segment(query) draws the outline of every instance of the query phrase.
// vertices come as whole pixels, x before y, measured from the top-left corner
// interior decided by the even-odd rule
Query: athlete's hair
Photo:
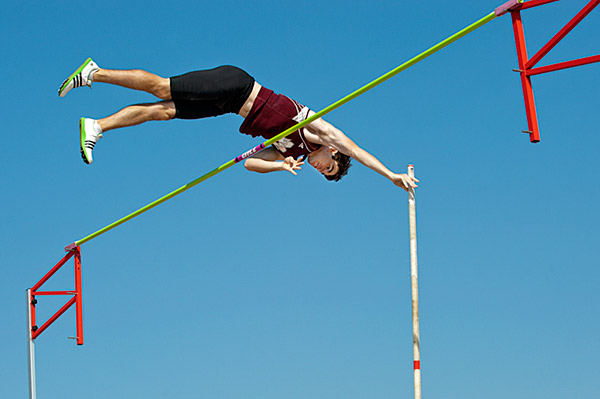
[[[348,169],[350,168],[351,164],[351,158],[348,156],[338,151],[332,157],[338,165],[338,172],[334,175],[323,175],[327,180],[336,182],[340,180],[344,176],[348,173]]]

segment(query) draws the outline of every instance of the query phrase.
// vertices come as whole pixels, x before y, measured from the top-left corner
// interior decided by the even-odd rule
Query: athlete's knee
[[[163,100],[171,100],[171,94],[170,79],[168,78],[160,78],[157,82],[157,83],[153,91],[153,94],[157,97]]]
[[[154,120],[161,120],[161,121],[173,119],[175,116],[175,107],[173,101],[164,101],[153,104],[151,107],[151,118]]]

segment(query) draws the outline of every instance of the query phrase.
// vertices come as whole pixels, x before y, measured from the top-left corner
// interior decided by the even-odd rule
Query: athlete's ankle
[[[107,131],[110,130],[110,129],[105,121],[101,120],[95,120],[93,125],[94,129],[94,131],[98,134],[102,134],[102,133]]]
[[[106,81],[106,70],[102,68],[99,68],[92,76],[93,81],[96,82],[100,82],[105,83]]]
[[[103,130],[101,126],[99,121],[95,120],[93,124],[94,130],[97,134],[102,134],[103,132]]]

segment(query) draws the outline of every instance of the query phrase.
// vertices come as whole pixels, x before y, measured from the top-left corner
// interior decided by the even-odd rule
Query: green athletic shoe
[[[100,69],[96,63],[89,57],[79,68],[62,83],[58,91],[58,95],[63,98],[71,89],[83,86],[91,87],[93,79],[93,74]]]
[[[91,164],[93,161],[92,150],[99,139],[103,137],[101,133],[97,133],[93,125],[97,122],[93,119],[89,118],[81,118],[79,122],[80,132],[80,149],[82,158],[85,164]]]

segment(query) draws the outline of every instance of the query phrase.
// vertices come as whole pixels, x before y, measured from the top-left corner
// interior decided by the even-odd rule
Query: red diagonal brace
[[[40,327],[33,331],[32,335],[32,339],[35,339],[44,331],[63,314],[76,302],[76,297],[73,297],[61,308]]]

